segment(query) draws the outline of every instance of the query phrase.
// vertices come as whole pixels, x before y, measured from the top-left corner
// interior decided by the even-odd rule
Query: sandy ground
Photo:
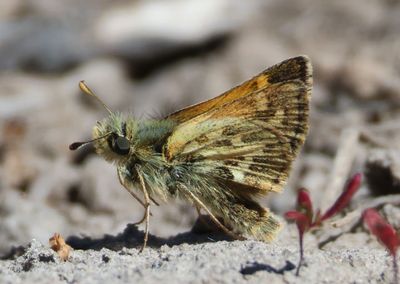
[[[290,283],[389,283],[391,279],[391,261],[386,252],[358,221],[363,208],[374,206],[398,229],[400,225],[400,52],[400,2],[387,0],[322,1],[308,0],[233,1],[229,0],[97,1],[5,0],[0,2],[0,258],[0,282],[13,283],[77,282],[81,283],[154,281],[205,283],[213,282]],[[356,212],[340,229],[334,229],[328,224],[306,237],[306,265],[298,278],[293,275],[298,258],[296,228],[292,225],[285,226],[275,242],[268,244],[252,241],[231,241],[220,235],[189,233],[197,218],[196,211],[187,203],[176,201],[152,208],[150,248],[138,255],[142,236],[134,227],[126,225],[141,219],[142,209],[119,184],[115,168],[98,157],[90,146],[74,153],[68,150],[69,143],[90,138],[92,126],[106,114],[96,101],[82,95],[76,84],[83,78],[113,110],[130,113],[139,118],[159,116],[188,105],[216,96],[277,62],[305,53],[311,58],[314,69],[314,84],[310,118],[310,132],[302,152],[294,164],[288,183],[282,194],[272,194],[260,201],[280,216],[294,207],[297,188],[306,187],[310,192],[316,208],[326,209],[340,193],[347,178],[354,172],[363,172],[363,184],[347,210]],[[56,232],[61,233],[74,250],[69,261],[63,262],[49,249],[48,240]]]
[[[25,249],[24,253],[13,260],[7,260],[0,263],[0,283],[65,283],[102,283],[106,282],[121,283],[157,283],[161,281],[168,283],[388,283],[393,279],[392,271],[387,267],[391,265],[391,260],[382,248],[363,246],[359,243],[350,247],[335,247],[319,250],[307,244],[305,263],[300,272],[300,276],[294,276],[298,259],[298,250],[294,237],[272,244],[254,241],[240,241],[224,240],[224,236],[212,234],[202,235],[186,233],[167,239],[151,238],[150,247],[140,253],[136,247],[142,235],[133,225],[117,236],[107,236],[101,239],[71,238],[68,243],[80,248],[71,252],[68,262],[62,261],[56,253],[36,240],[31,241]],[[358,236],[358,241],[367,239],[366,236]]]

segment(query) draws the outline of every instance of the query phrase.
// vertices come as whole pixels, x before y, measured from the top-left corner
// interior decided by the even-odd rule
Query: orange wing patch
[[[265,88],[273,84],[293,80],[300,80],[308,86],[312,86],[311,67],[309,58],[305,56],[301,56],[293,58],[284,61],[265,70],[261,73],[249,80],[225,92],[217,97],[183,109],[173,113],[166,117],[166,119],[170,119],[181,123],[193,118],[212,109],[233,101],[243,96],[249,95],[254,92]]]

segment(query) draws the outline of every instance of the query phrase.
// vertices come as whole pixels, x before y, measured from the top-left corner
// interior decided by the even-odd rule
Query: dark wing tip
[[[268,75],[268,82],[272,84],[284,82],[294,80],[299,80],[303,82],[310,91],[312,84],[312,66],[309,57],[305,55],[294,57],[283,61],[280,63],[273,66],[266,70],[266,72]]]

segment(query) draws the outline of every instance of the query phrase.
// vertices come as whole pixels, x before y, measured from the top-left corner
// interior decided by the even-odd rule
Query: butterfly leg
[[[235,239],[241,240],[245,240],[245,238],[241,236],[234,233],[221,223],[216,216],[211,213],[211,212],[202,201],[191,192],[189,190],[185,189],[186,193],[188,194],[195,204],[196,207],[199,213],[200,213],[200,209],[201,209],[205,210],[207,214],[209,214],[210,217],[213,222],[219,227],[228,235]]]
[[[141,175],[139,170],[137,166],[136,169],[143,192],[145,200],[144,202],[145,210],[145,214],[143,218],[145,222],[145,231],[143,245],[139,252],[142,252],[147,245],[148,239],[149,229],[150,209],[150,198],[146,187],[145,182],[142,175]]]
[[[120,184],[136,199],[144,208],[145,206],[145,205],[143,201],[127,186],[122,175],[123,174],[121,170],[120,171],[119,167],[117,172]]]
[[[207,215],[203,215],[201,212],[201,207],[198,207],[200,206],[196,204],[195,207],[198,214],[198,219],[200,219],[200,220],[203,224],[204,225],[208,228],[210,225],[204,217],[208,216]]]
[[[208,227],[210,225],[204,220],[205,219],[201,217],[205,216],[201,214],[201,207],[200,207],[196,204],[195,203],[195,207],[198,214],[198,218],[203,224],[204,225]]]
[[[141,224],[145,221],[147,212],[146,207],[147,207],[145,203],[145,202],[142,201],[124,181],[123,174],[121,169],[117,169],[119,170],[117,171],[120,184],[139,202],[145,209],[145,212],[141,220],[137,222],[133,223],[133,225],[137,225]],[[158,206],[160,205],[154,200],[150,197],[151,201],[152,201]],[[150,216],[152,216],[151,212],[150,214],[149,212]]]
[[[143,223],[144,222],[145,222],[147,215],[146,205],[145,207],[144,205],[145,210],[142,218],[138,221],[132,224],[135,225],[139,225]]]
[[[143,204],[144,208],[145,208],[145,212],[142,218],[143,219],[139,219],[141,220],[132,224],[135,225],[139,225],[146,221],[147,215],[147,214],[151,216],[152,216],[152,213],[151,212],[147,213],[147,207],[151,206],[150,205],[150,203],[146,204]],[[150,200],[156,205],[159,206],[159,204],[150,196],[149,195]]]
[[[201,213],[201,209],[196,203],[195,207],[198,214],[199,218],[203,215]]]
[[[156,201],[150,196],[149,196],[151,201],[157,206],[159,206],[159,203]]]

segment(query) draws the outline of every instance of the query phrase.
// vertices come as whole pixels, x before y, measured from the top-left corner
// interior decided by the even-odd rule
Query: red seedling
[[[307,189],[302,188],[298,191],[297,202],[297,211],[290,211],[285,213],[285,218],[295,222],[297,226],[299,235],[299,240],[300,254],[299,263],[296,272],[297,277],[303,262],[304,255],[303,242],[304,234],[311,229],[319,226],[326,220],[334,216],[346,207],[358,189],[361,183],[362,174],[356,173],[346,185],[343,192],[329,209],[325,213],[321,215],[320,210],[318,210],[314,213],[311,199]]]
[[[354,175],[346,185],[344,190],[343,192],[335,202],[322,216],[319,221],[321,222],[332,217],[342,210],[343,208],[347,206],[350,201],[359,188],[361,183],[361,179],[362,177],[361,173],[359,173]]]
[[[371,233],[376,236],[381,243],[385,246],[391,255],[393,260],[394,283],[398,283],[398,268],[396,259],[397,257],[397,251],[400,242],[397,234],[394,228],[387,222],[385,220],[374,208],[368,208],[363,213],[363,219],[364,223],[368,228]]]

